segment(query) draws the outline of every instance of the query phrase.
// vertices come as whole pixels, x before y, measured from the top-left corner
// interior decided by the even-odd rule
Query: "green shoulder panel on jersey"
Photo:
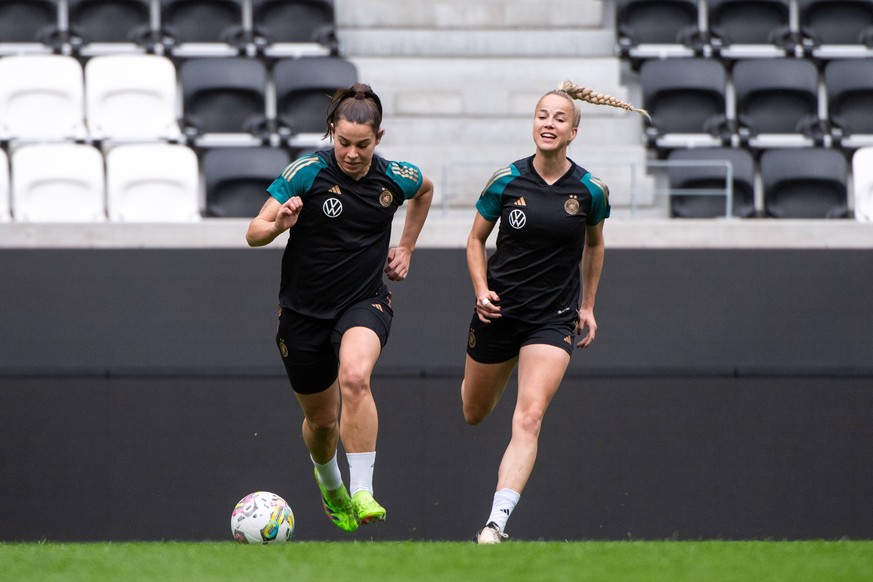
[[[423,180],[422,174],[418,167],[411,163],[405,162],[390,161],[387,166],[386,175],[390,177],[400,188],[403,193],[405,199],[411,199],[416,195],[421,187]]]
[[[303,155],[288,165],[266,190],[279,202],[283,204],[293,196],[301,196],[309,190],[316,176],[320,170],[327,166],[327,161],[316,153]]]
[[[608,187],[603,181],[587,172],[580,181],[586,186],[590,193],[592,198],[592,206],[587,219],[588,225],[596,225],[605,219],[610,216],[609,193]]]
[[[509,166],[502,168],[494,173],[485,188],[482,192],[476,204],[477,211],[489,222],[496,222],[500,216],[502,205],[502,195],[505,189],[510,182],[521,174],[514,164],[510,164]]]

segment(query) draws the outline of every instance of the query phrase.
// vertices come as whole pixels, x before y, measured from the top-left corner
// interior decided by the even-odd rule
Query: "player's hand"
[[[302,209],[303,202],[299,196],[293,196],[279,208],[274,224],[276,229],[280,232],[287,230],[295,225]]]
[[[591,345],[595,338],[597,326],[594,316],[593,311],[580,309],[577,321],[577,334],[582,334],[586,332],[579,342],[577,342],[576,347],[581,348],[585,348]]]
[[[411,260],[411,252],[407,249],[403,247],[395,247],[388,250],[386,266],[384,271],[389,279],[393,281],[401,281],[405,280],[409,272],[409,267]]]
[[[494,319],[501,318],[499,302],[500,298],[495,292],[489,290],[479,296],[476,303],[476,312],[481,322],[488,323]]]

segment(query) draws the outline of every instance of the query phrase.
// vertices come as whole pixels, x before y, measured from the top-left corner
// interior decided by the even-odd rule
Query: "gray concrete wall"
[[[288,498],[298,518],[298,539],[469,539],[487,516],[500,456],[509,436],[515,381],[490,419],[475,429],[463,423],[459,392],[469,309],[469,285],[461,249],[417,250],[410,280],[394,287],[396,315],[392,335],[373,381],[381,422],[375,487],[389,511],[389,521],[346,537],[323,517],[299,431],[301,417],[272,344],[279,250],[0,250],[0,495],[2,540],[228,539],[232,505],[250,490],[272,490]],[[517,539],[870,538],[873,534],[870,454],[873,449],[873,336],[870,332],[873,256],[869,251],[687,250],[609,250],[597,303],[598,339],[593,347],[577,354],[544,424],[538,464],[508,530]]]
[[[187,374],[276,371],[273,338],[281,249],[159,249],[45,250],[0,250],[0,338],[0,373],[123,372],[132,370]],[[609,249],[597,301],[598,339],[595,348],[577,353],[570,371],[646,372],[661,370],[728,371],[838,371],[873,368],[873,336],[868,325],[873,318],[873,254],[868,250],[669,250]],[[392,340],[379,364],[384,372],[430,373],[461,369],[472,300],[463,249],[420,249],[415,252],[410,279],[393,285],[396,311]]]

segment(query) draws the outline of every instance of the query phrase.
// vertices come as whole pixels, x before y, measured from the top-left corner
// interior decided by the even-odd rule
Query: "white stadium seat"
[[[156,55],[109,55],[91,58],[85,67],[86,117],[91,136],[96,139],[125,140],[174,140],[182,137],[177,118],[177,89],[175,67],[168,58]]]
[[[15,220],[21,222],[102,222],[106,219],[103,157],[97,149],[89,145],[67,143],[63,144],[38,144],[22,146],[14,151],[11,156],[12,192],[12,212]]]
[[[26,140],[67,139],[84,137],[83,108],[84,97],[83,72],[80,63],[72,57],[60,55],[21,55],[0,58],[0,138]]]
[[[199,173],[197,155],[185,145],[156,143],[118,146],[109,150],[106,155],[107,193],[107,208],[110,221],[123,222],[187,222],[200,220],[199,199]]]
[[[4,150],[0,150],[0,222],[8,222],[10,219],[10,190],[8,158]]]
[[[873,147],[866,147],[856,150],[852,159],[853,174],[855,218],[860,221],[873,222]]]

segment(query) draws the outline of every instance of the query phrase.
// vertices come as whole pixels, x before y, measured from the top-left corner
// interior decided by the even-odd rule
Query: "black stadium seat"
[[[210,48],[202,45],[226,45],[233,52],[238,52],[245,41],[243,22],[243,0],[161,0],[160,7],[161,28],[166,44],[170,44],[175,52],[179,53],[182,44],[189,50],[183,54],[190,56],[200,54],[210,54]]]
[[[623,56],[638,57],[648,57],[657,56],[669,49],[669,45],[674,45],[672,51],[678,56],[687,51],[687,43],[699,32],[698,21],[698,0],[616,0],[616,27],[619,47]],[[656,45],[647,50],[644,45]]]
[[[818,115],[818,71],[811,61],[803,59],[782,58],[778,59],[750,59],[737,62],[733,68],[732,75],[736,100],[736,116],[744,139],[753,147],[775,147],[810,146],[819,138],[820,122]]]
[[[257,215],[268,196],[266,189],[291,161],[291,155],[284,149],[268,147],[238,148],[209,148],[201,154],[201,166],[204,177],[206,193],[206,206],[204,214],[211,217],[245,217],[252,218]]]
[[[727,199],[714,192],[726,190],[728,170],[725,163],[731,163],[733,196],[731,204],[731,214],[736,217],[746,218],[755,216],[754,188],[755,180],[754,160],[749,152],[743,149],[721,148],[675,149],[669,156],[668,174],[671,192],[678,189],[693,191],[712,191],[705,194],[683,193],[672,193],[670,199],[672,216],[680,218],[704,218],[723,217],[727,215]]]
[[[717,146],[723,144],[719,132],[726,120],[726,96],[727,74],[721,62],[715,59],[667,59],[663,60],[647,60],[640,68],[640,80],[643,98],[643,107],[651,114],[652,124],[647,130],[650,145],[662,147],[681,147],[691,145]]]
[[[873,145],[873,59],[846,59],[844,60],[834,60],[827,63],[824,74],[828,105],[828,113],[834,135],[837,135],[841,144],[848,147],[855,147]]]
[[[817,45],[846,45],[863,44],[873,42],[873,0],[797,0],[800,27],[804,34],[809,36]]]
[[[21,52],[27,52],[27,50],[12,49],[7,53],[3,46],[8,43],[36,45],[30,50],[38,49],[40,44],[50,44],[52,35],[58,31],[58,0],[8,0],[0,3],[0,54],[9,54]]]
[[[842,152],[836,149],[816,148],[766,150],[761,156],[760,167],[766,215],[775,218],[841,218],[848,217],[847,196],[848,164]]]
[[[133,47],[146,45],[151,39],[151,0],[67,0],[70,41],[77,52],[86,56],[97,53],[114,52],[129,50]],[[93,45],[106,45],[116,45],[102,48],[93,48]]]
[[[199,140],[210,134],[236,134],[232,141],[237,144],[240,140],[253,144],[263,139],[262,133],[266,122],[266,98],[267,74],[265,66],[260,60],[242,57],[224,57],[220,58],[197,58],[184,61],[178,69],[183,101],[183,121],[187,135]]]
[[[325,113],[330,97],[337,89],[349,87],[358,81],[358,73],[353,63],[341,57],[306,57],[297,59],[285,59],[277,62],[273,71],[276,95],[277,120],[280,127],[293,138],[300,134],[317,134],[318,140],[325,130]],[[295,145],[306,145],[297,142]]]
[[[256,41],[268,56],[301,56],[305,54],[338,54],[334,6],[331,0],[251,0],[252,8],[252,20]]]
[[[712,37],[712,43],[719,46],[722,56],[733,58],[754,57],[770,57],[781,56],[785,50],[785,41],[791,31],[790,22],[790,0],[706,0],[708,19],[708,31]]]

